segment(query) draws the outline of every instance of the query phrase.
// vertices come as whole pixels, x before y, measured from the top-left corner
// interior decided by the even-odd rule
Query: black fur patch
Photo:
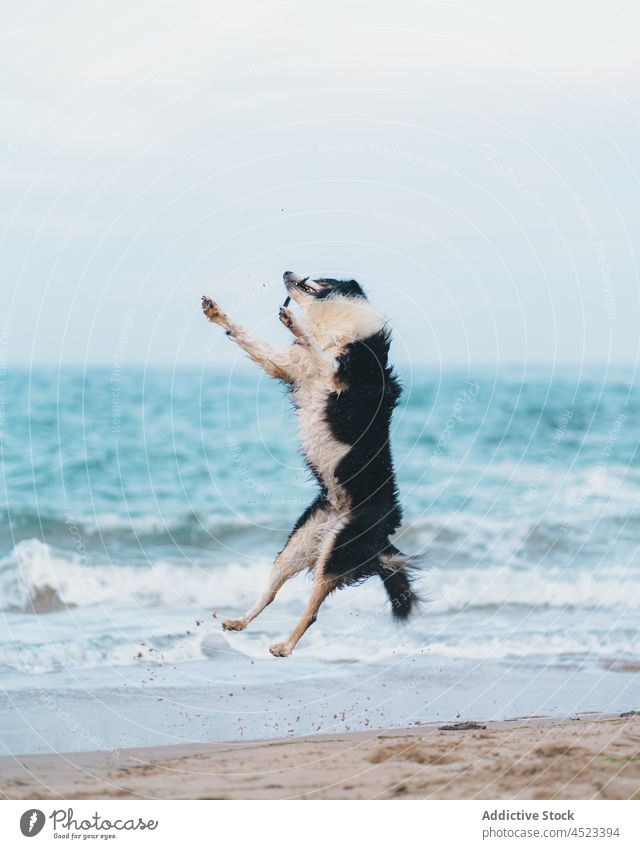
[[[410,586],[409,576],[402,563],[408,560],[389,542],[389,538],[399,527],[402,519],[390,446],[390,427],[392,414],[401,394],[401,387],[388,362],[390,337],[386,329],[367,338],[350,344],[340,358],[337,377],[344,389],[329,396],[325,417],[335,438],[351,447],[336,469],[336,477],[351,499],[351,518],[348,525],[340,532],[325,571],[339,577],[346,584],[357,583],[375,574],[382,578],[392,603],[392,611],[397,618],[406,619],[417,599]],[[390,569],[386,565],[390,556],[394,556],[395,568]]]
[[[321,299],[336,295],[351,297],[358,297],[367,300],[364,290],[356,280],[338,280],[330,278],[320,278],[313,281],[320,284],[324,287],[315,293],[315,297]]]
[[[394,533],[401,521],[401,513],[397,495],[390,443],[390,430],[391,416],[401,394],[401,388],[388,364],[389,334],[385,329],[372,336],[349,345],[340,359],[337,378],[346,388],[329,396],[326,415],[328,423],[336,439],[352,446],[337,468],[336,473],[338,479],[350,496],[354,511],[375,508],[376,513],[386,512],[388,533]]]

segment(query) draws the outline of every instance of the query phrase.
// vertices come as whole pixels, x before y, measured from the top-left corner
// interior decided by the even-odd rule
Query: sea
[[[640,709],[640,389],[633,369],[617,367],[398,368],[405,392],[393,420],[392,443],[405,522],[396,539],[401,550],[417,557],[416,585],[423,601],[414,619],[397,625],[378,579],[333,594],[291,658],[273,658],[267,646],[290,633],[311,590],[308,576],[300,575],[282,589],[276,601],[242,633],[223,633],[221,622],[246,610],[266,582],[271,563],[316,490],[298,451],[294,415],[284,389],[249,367],[137,367],[121,365],[106,367],[40,367],[3,372],[0,400],[0,754],[106,749],[117,755],[123,747],[206,741],[230,741],[529,716],[580,716]]]

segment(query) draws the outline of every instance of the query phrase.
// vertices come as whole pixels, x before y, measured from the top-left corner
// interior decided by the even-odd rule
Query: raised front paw
[[[272,655],[278,657],[286,657],[290,655],[292,651],[292,648],[289,643],[284,642],[269,646],[269,650]]]
[[[292,312],[289,308],[282,306],[279,311],[279,318],[282,324],[295,335],[299,336],[303,334],[296,322]]]
[[[295,322],[292,312],[288,307],[281,306],[279,310],[279,318],[281,322],[286,327],[290,329],[294,326]]]
[[[227,321],[227,316],[220,309],[216,303],[206,296],[202,296],[202,310],[205,315],[212,323],[223,324]]]
[[[223,622],[222,626],[225,631],[243,631],[246,627],[246,622],[240,618],[236,620],[228,620]]]

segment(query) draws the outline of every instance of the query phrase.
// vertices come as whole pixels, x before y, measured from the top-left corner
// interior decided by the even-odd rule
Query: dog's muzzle
[[[292,271],[285,271],[283,275],[283,280],[288,291],[295,286],[305,283],[309,278],[307,277],[301,278]],[[282,307],[287,307],[291,301],[291,296],[288,294]]]
[[[283,275],[283,280],[286,286],[290,283],[295,276],[293,272],[289,271],[285,271]],[[288,306],[291,301],[291,296],[288,294],[283,305],[284,308],[288,307]]]

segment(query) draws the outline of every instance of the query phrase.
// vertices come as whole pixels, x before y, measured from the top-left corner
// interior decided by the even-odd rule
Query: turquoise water
[[[518,370],[432,373],[400,370],[406,393],[394,420],[394,453],[406,522],[399,541],[405,552],[423,555],[419,583],[425,601],[420,615],[401,628],[392,623],[383,591],[374,580],[333,596],[290,660],[271,659],[266,646],[290,631],[309,591],[304,576],[291,581],[268,611],[242,634],[222,634],[220,620],[243,611],[261,588],[273,557],[315,491],[297,452],[293,415],[282,388],[251,371],[41,368],[4,375],[0,520],[0,672],[4,694],[0,720],[0,738],[8,751],[85,748],[186,739],[218,739],[428,721],[444,716],[637,708],[636,663],[640,662],[640,471],[638,419],[640,396],[631,372]]]

